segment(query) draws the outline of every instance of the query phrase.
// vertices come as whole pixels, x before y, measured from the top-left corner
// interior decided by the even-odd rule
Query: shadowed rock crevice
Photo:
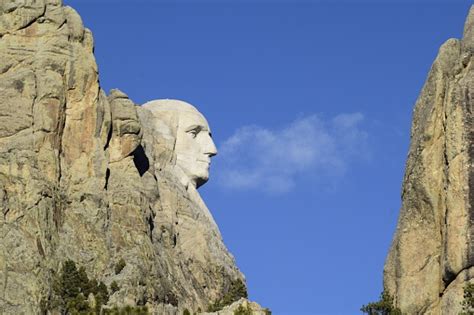
[[[108,185],[110,177],[110,168],[107,168],[106,172],[105,181],[104,189],[106,190],[108,189]]]
[[[153,241],[153,235],[155,227],[154,222],[154,217],[150,215],[147,219],[147,221],[149,228],[149,232],[150,240]]]
[[[150,163],[148,159],[142,146],[143,145],[139,145],[133,154],[133,158],[134,164],[138,171],[140,175],[141,176],[142,176],[148,171],[150,167]]]

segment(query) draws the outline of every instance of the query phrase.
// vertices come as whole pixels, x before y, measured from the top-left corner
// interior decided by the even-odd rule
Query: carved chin
[[[196,181],[196,188],[198,188],[205,184],[208,181],[209,177],[204,178],[200,177],[202,178],[197,178]]]
[[[187,167],[187,165],[182,165],[185,163],[179,163],[177,167],[181,168],[184,173],[188,178],[190,181],[196,183],[196,188],[200,187],[201,186],[207,182],[209,178],[209,165],[206,165],[206,167]]]
[[[198,188],[206,183],[209,179],[209,174],[208,170],[202,170],[195,176],[196,180],[196,188]]]

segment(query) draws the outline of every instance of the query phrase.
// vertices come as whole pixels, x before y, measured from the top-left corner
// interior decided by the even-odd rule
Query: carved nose
[[[206,144],[205,151],[204,153],[209,156],[211,157],[217,155],[218,152],[216,147],[215,144],[210,136],[208,136],[208,140]]]

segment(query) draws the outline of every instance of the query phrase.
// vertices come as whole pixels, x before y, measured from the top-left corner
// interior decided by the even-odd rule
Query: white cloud
[[[215,172],[221,185],[227,188],[260,190],[265,192],[278,193],[289,191],[297,185],[297,180],[302,177],[320,176],[333,178],[342,176],[350,163],[355,158],[367,158],[367,133],[360,128],[365,116],[359,113],[339,115],[328,121],[324,121],[315,114],[295,121],[279,130],[270,130],[256,125],[241,127],[228,139],[220,145],[218,168]]]

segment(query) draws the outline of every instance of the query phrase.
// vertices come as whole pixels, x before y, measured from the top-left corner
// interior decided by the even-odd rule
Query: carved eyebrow
[[[206,130],[205,126],[199,125],[193,125],[189,127],[185,130],[185,132],[194,131],[199,131]]]

